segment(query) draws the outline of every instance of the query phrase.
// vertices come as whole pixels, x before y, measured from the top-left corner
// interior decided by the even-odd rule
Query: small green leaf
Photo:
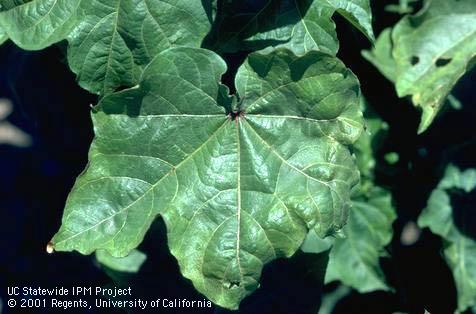
[[[476,169],[469,169],[465,171],[461,171],[456,167],[451,165],[447,167],[444,177],[440,182],[438,186],[431,194],[426,207],[422,212],[418,220],[419,227],[428,227],[433,233],[442,237],[445,243],[444,255],[449,266],[452,270],[458,293],[458,311],[463,312],[468,308],[476,306],[476,241],[474,238],[475,225],[470,223],[475,221],[466,218],[475,214],[463,211],[474,208],[467,207],[461,209],[452,207],[451,194],[457,191],[464,194],[474,193],[476,186]],[[459,220],[459,226],[454,222]]]
[[[103,250],[97,250],[96,253],[96,258],[98,262],[107,267],[111,269],[116,271],[130,273],[134,273],[138,272],[140,268],[145,261],[147,257],[146,255],[138,250],[132,250],[127,256],[123,257],[114,257],[110,255],[110,254]]]
[[[306,253],[312,253],[317,254],[330,250],[334,244],[335,238],[331,237],[322,238],[318,236],[314,230],[311,230],[307,235],[301,247],[301,250]]]
[[[162,52],[145,70],[139,86],[106,97],[100,102],[93,115],[96,136],[91,148],[88,169],[78,179],[68,199],[61,228],[52,240],[56,250],[63,251],[77,250],[86,254],[98,249],[104,249],[114,256],[123,256],[139,244],[156,215],[160,214],[167,224],[169,248],[178,261],[183,275],[192,280],[196,289],[221,306],[236,309],[240,301],[257,288],[263,266],[276,258],[291,256],[301,245],[309,229],[314,229],[321,237],[336,233],[345,223],[352,189],[358,181],[358,172],[347,146],[359,137],[362,127],[362,115],[359,109],[359,85],[354,75],[336,58],[315,51],[298,58],[289,51],[279,50],[270,55],[252,54],[238,72],[235,83],[242,102],[235,112],[229,112],[232,102],[223,86],[218,83],[226,68],[224,61],[210,50],[175,48]]]

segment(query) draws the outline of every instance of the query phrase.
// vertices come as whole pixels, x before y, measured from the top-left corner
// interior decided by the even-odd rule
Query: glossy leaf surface
[[[346,221],[351,188],[358,182],[358,172],[347,146],[359,137],[362,126],[362,116],[359,107],[359,85],[353,74],[336,58],[316,52],[298,58],[284,49],[268,55],[252,54],[238,72],[235,83],[242,102],[238,104],[227,95],[227,89],[218,83],[226,68],[224,62],[212,52],[200,49],[176,48],[161,53],[145,70],[138,87],[104,97],[93,115],[96,137],[91,148],[88,169],[78,179],[68,199],[61,228],[52,241],[57,251],[77,250],[86,254],[98,249],[104,249],[114,256],[123,256],[140,243],[155,216],[160,214],[166,222],[170,250],[178,260],[183,275],[191,280],[196,288],[217,304],[229,308],[237,308],[240,301],[257,288],[263,265],[279,257],[289,257],[299,248],[308,230],[313,229],[321,236],[332,235],[340,229]]]
[[[230,52],[241,50],[250,50],[254,51],[266,48],[268,52],[273,48],[286,48],[292,50],[296,55],[301,55],[313,50],[336,54],[339,46],[334,24],[332,17],[337,11],[371,39],[373,39],[373,33],[371,25],[371,12],[368,0],[278,0],[256,1],[246,0],[248,1],[233,1],[224,4],[218,19],[213,47],[221,51]]]
[[[12,4],[4,6],[4,11],[0,13],[0,24],[11,39],[22,48],[30,50],[41,49],[65,39],[69,42],[68,59],[71,68],[78,76],[79,84],[88,91],[102,95],[108,94],[120,87],[130,87],[137,84],[142,69],[160,52],[171,47],[180,46],[199,47],[203,39],[211,27],[211,1],[190,0],[161,0],[157,1],[147,0],[35,0],[22,4]]]

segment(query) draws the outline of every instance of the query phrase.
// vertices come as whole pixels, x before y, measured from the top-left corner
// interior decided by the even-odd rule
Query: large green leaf
[[[461,208],[454,207],[450,197],[456,193],[468,195],[475,192],[476,184],[476,169],[469,169],[465,171],[460,171],[457,167],[450,165],[446,170],[445,176],[430,196],[427,206],[421,214],[418,220],[418,224],[422,227],[429,227],[432,232],[442,237],[445,244],[444,253],[447,263],[452,270],[458,293],[458,309],[461,313],[468,308],[476,306],[476,241],[474,237],[476,228],[473,209],[468,206]]]
[[[472,61],[476,55],[476,0],[427,0],[422,10],[416,15],[405,17],[396,25],[392,31],[386,30],[381,34],[372,53],[366,53],[366,57],[381,70],[386,77],[395,82],[398,95],[402,97],[411,95],[414,105],[422,109],[422,117],[419,128],[419,134],[428,128],[443,105],[445,100],[457,82],[472,66]]]
[[[368,0],[278,0],[256,1],[247,0],[245,1],[233,1],[224,4],[218,19],[214,41],[213,48],[220,51],[231,52],[239,50],[257,50],[269,47],[278,48],[276,47],[288,48],[299,56],[313,50],[321,51],[336,55],[339,46],[334,23],[331,18],[336,11],[340,13],[373,40],[373,34],[371,26],[371,12]]]
[[[79,84],[88,91],[103,95],[111,92],[120,87],[130,87],[137,84],[142,68],[151,61],[154,56],[166,49],[176,46],[199,47],[203,39],[211,27],[211,1],[191,0],[98,0],[94,1],[78,0],[34,0],[25,4],[5,6],[6,10],[0,14],[0,25],[17,45],[25,49],[40,49],[65,39],[69,41],[68,60],[71,68],[78,76]]]
[[[105,97],[93,113],[96,137],[90,151],[88,168],[78,179],[68,199],[61,228],[52,240],[55,249],[62,251],[77,250],[86,254],[98,249],[104,249],[114,256],[123,256],[139,244],[156,215],[161,214],[167,226],[170,251],[178,260],[182,273],[191,280],[196,288],[217,304],[229,308],[238,308],[239,301],[256,289],[263,265],[279,257],[290,257],[300,246],[308,230],[312,228],[322,237],[336,233],[346,221],[351,188],[358,182],[358,172],[347,146],[359,137],[362,126],[362,116],[359,107],[359,87],[355,76],[336,58],[316,52],[298,58],[288,51],[280,50],[268,55],[253,54],[239,70],[235,83],[242,102],[238,105],[227,96],[227,89],[218,83],[226,68],[225,64],[217,55],[205,49],[176,48],[161,53],[145,70],[139,86]]]

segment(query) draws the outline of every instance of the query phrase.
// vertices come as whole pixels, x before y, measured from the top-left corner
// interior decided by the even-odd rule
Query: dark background
[[[89,113],[91,104],[96,104],[97,98],[78,87],[74,76],[68,69],[62,49],[55,46],[39,52],[24,52],[8,41],[0,49],[0,98],[8,98],[14,103],[14,112],[7,120],[33,136],[33,146],[26,148],[0,145],[0,296],[3,305],[3,313],[18,313],[7,308],[6,286],[58,287],[89,286],[104,286],[111,283],[111,279],[90,256],[82,256],[76,253],[64,253],[46,254],[45,247],[60,225],[64,202],[75,178],[86,165],[88,148],[93,136]],[[416,133],[420,115],[409,102],[396,96],[393,85],[360,56],[360,51],[370,46],[366,39],[341,18],[336,17],[338,34],[341,44],[339,56],[359,77],[363,92],[371,106],[391,125],[388,136],[378,153],[377,181],[392,190],[399,218],[394,225],[394,238],[388,248],[391,258],[380,261],[389,281],[396,293],[377,292],[364,295],[352,292],[338,303],[332,313],[392,313],[398,311],[410,313],[423,313],[424,307],[432,313],[452,313],[456,305],[456,293],[451,273],[441,255],[441,240],[424,229],[415,245],[404,246],[399,239],[402,229],[410,221],[415,221],[448,162],[455,163],[463,169],[475,166],[476,157],[474,148],[476,112],[476,95],[473,91],[476,75],[475,71],[466,75],[457,86],[453,94],[463,103],[463,110],[448,110],[420,137]],[[325,254],[314,256],[300,253],[290,260],[278,260],[265,268],[261,288],[243,302],[239,313],[316,313],[320,303],[322,269],[318,266],[327,258]],[[133,287],[134,296],[147,300],[162,298],[203,299],[180,274],[175,259],[168,253],[163,224],[159,219],[140,248],[148,253],[148,259],[137,276],[130,276],[108,273],[116,279]],[[374,23],[377,35],[384,27],[393,25],[399,18],[398,14],[384,13],[382,1],[373,1]],[[399,153],[400,161],[394,166],[387,165],[382,156],[390,151]],[[174,310],[170,313],[228,313],[221,309]],[[233,72],[243,56],[226,56]],[[324,287],[324,293],[331,293],[338,285],[332,284]],[[474,204],[474,194],[472,200],[454,200],[464,204]]]

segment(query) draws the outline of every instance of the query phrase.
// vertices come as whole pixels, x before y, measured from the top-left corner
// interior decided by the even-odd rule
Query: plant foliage
[[[353,194],[351,198],[352,206],[347,224],[343,228],[341,237],[321,239],[312,230],[308,235],[302,247],[303,252],[318,253],[330,249],[329,261],[325,278],[326,283],[337,280],[363,293],[378,290],[390,290],[379,264],[379,258],[387,255],[384,248],[390,241],[392,236],[392,223],[396,217],[395,211],[392,205],[392,198],[390,192],[374,183],[375,160],[374,155],[386,133],[387,124],[367,109],[365,117],[367,122],[367,130],[354,145],[358,168],[361,174],[361,185]]]
[[[476,54],[476,2],[472,0],[426,0],[420,12],[414,15],[407,15],[398,22],[393,29],[389,29],[382,32],[373,51],[365,53],[364,56],[377,66],[387,78],[395,82],[397,92],[400,97],[411,96],[414,104],[422,110],[422,118],[420,123],[419,132],[424,132],[430,125],[441,108],[449,94],[458,81],[473,65],[474,58]]]
[[[62,223],[49,245],[57,251],[77,251],[83,254],[96,253],[97,260],[109,270],[136,273],[147,256],[136,249],[158,216],[166,223],[169,250],[177,260],[184,277],[189,278],[197,290],[219,306],[237,310],[241,301],[258,288],[264,266],[276,259],[292,257],[298,250],[317,253],[330,250],[325,282],[338,281],[361,292],[392,290],[380,266],[380,259],[386,256],[396,215],[390,191],[376,180],[377,151],[388,127],[366,104],[364,121],[361,105],[363,100],[357,78],[337,56],[339,45],[334,18],[337,13],[375,45],[362,54],[394,84],[399,97],[411,96],[412,103],[423,111],[419,132],[427,130],[447,98],[455,105],[459,102],[449,95],[458,80],[473,66],[476,49],[476,2],[472,0],[426,0],[419,12],[411,16],[408,0],[387,9],[406,14],[394,27],[383,30],[374,43],[370,0],[52,0],[0,0],[0,43],[10,40],[25,50],[40,50],[57,43],[66,47],[66,59],[80,86],[99,97],[91,113],[95,134],[85,171],[78,177],[66,202]],[[463,223],[450,200],[454,189],[464,194],[473,193],[476,182],[474,170],[461,171],[451,165],[418,221],[445,239],[445,255],[458,287],[460,312],[476,305],[474,233]],[[389,164],[398,163],[399,155],[391,151],[385,158]]]
[[[262,266],[278,257],[291,256],[299,247],[308,229],[313,228],[322,237],[341,229],[346,220],[351,188],[358,182],[358,171],[345,144],[352,143],[360,135],[361,123],[358,83],[354,76],[335,58],[315,52],[299,58],[286,51],[279,50],[269,55],[253,54],[239,70],[235,82],[239,96],[245,100],[238,105],[218,82],[226,67],[220,57],[207,50],[187,48],[175,48],[162,52],[145,70],[138,87],[107,96],[100,102],[93,115],[96,137],[92,145],[88,169],[77,181],[67,202],[62,227],[52,241],[56,250],[77,250],[86,254],[98,249],[105,249],[114,256],[123,256],[139,244],[157,214],[161,215],[167,224],[170,250],[177,258],[184,275],[192,280],[196,288],[219,305],[236,308],[240,300],[257,288]]]
[[[476,242],[475,231],[476,225],[471,212],[472,209],[470,201],[474,199],[476,184],[476,169],[470,169],[463,171],[452,165],[448,165],[445,174],[438,186],[432,193],[428,201],[428,204],[419,217],[418,224],[422,227],[428,227],[434,233],[442,237],[444,242],[444,255],[447,262],[453,273],[458,293],[458,310],[462,312],[471,307],[476,307]],[[463,200],[461,202],[455,201],[455,198]]]

